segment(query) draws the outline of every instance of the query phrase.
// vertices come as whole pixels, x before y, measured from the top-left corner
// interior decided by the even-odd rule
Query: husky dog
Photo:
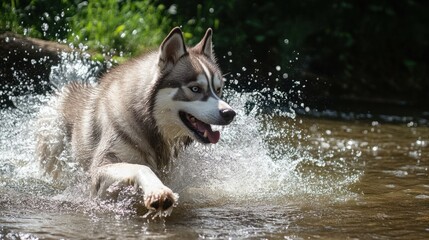
[[[174,28],[160,45],[159,51],[143,55],[119,66],[104,75],[96,86],[86,84],[72,83],[64,87],[59,94],[58,112],[62,119],[67,137],[71,142],[72,156],[90,173],[93,193],[99,196],[105,196],[109,187],[113,185],[125,186],[131,185],[143,190],[145,207],[153,212],[170,213],[177,200],[177,195],[169,188],[163,184],[159,177],[164,167],[168,165],[170,158],[194,141],[206,144],[219,142],[220,132],[212,130],[211,125],[229,125],[237,113],[220,98],[224,82],[212,49],[212,30],[208,28],[203,39],[195,46],[189,49],[185,46],[182,31],[178,28]],[[38,155],[48,171],[52,169],[52,163],[59,151],[54,151],[48,147],[46,139],[38,137]]]

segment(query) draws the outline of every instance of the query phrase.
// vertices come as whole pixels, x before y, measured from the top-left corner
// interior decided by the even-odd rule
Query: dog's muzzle
[[[202,121],[194,116],[190,114],[183,111],[179,111],[179,116],[182,121],[188,129],[192,132],[195,139],[202,143],[216,143],[220,140],[220,135],[219,131],[213,131],[210,124]],[[219,117],[217,121],[212,123],[216,125],[227,125],[231,123],[236,115],[236,112],[230,108],[225,108],[220,110],[219,111]]]

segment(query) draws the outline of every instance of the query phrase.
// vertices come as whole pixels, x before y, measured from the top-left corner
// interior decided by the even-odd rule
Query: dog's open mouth
[[[182,111],[181,112],[180,110],[179,115],[181,119],[184,123],[194,134],[197,139],[198,140],[203,143],[212,143],[214,144],[218,142],[220,138],[220,134],[219,131],[213,131],[210,124],[205,123],[198,119],[193,116],[192,115]]]

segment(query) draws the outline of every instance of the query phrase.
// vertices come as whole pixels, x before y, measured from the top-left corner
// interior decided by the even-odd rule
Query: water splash
[[[223,129],[221,140],[216,146],[203,146],[197,143],[175,159],[172,167],[170,183],[181,195],[181,200],[186,202],[208,204],[224,204],[228,202],[293,202],[306,200],[311,202],[314,197],[323,198],[333,201],[349,199],[355,195],[348,190],[349,185],[358,180],[360,173],[351,171],[345,159],[337,159],[333,162],[328,161],[333,157],[322,153],[318,153],[310,146],[303,146],[308,139],[304,132],[299,129],[295,128],[296,116],[293,110],[285,112],[275,107],[269,114],[260,105],[256,104],[249,110],[246,106],[250,103],[260,103],[269,99],[262,99],[259,93],[238,93],[230,90],[227,94],[231,106],[237,110],[237,116],[233,123]],[[333,165],[342,165],[333,169]],[[277,105],[274,100],[271,105]],[[311,169],[305,169],[311,165]]]
[[[333,169],[328,161],[330,157],[305,146],[306,134],[296,127],[297,119],[294,109],[300,102],[291,103],[287,101],[287,94],[277,89],[264,88],[258,91],[248,92],[239,92],[229,89],[225,94],[230,104],[238,113],[236,120],[230,125],[222,129],[221,141],[213,146],[193,145],[173,160],[167,185],[180,194],[181,202],[195,204],[225,204],[229,202],[278,202],[299,201],[316,197],[328,198],[332,200],[349,198],[352,194],[348,190],[349,185],[357,181],[359,174],[338,167]],[[87,210],[104,208],[112,209],[112,205],[106,203],[88,204],[89,195],[87,175],[73,162],[67,150],[60,157],[66,175],[59,181],[55,181],[41,174],[35,155],[35,133],[39,114],[52,114],[52,96],[29,95],[12,98],[17,109],[0,109],[0,153],[1,191],[6,192],[12,190],[27,194],[29,193],[56,201],[87,205]],[[74,55],[64,55],[62,63],[51,70],[50,82],[58,89],[71,81],[79,79],[84,82],[94,84],[101,66],[86,59],[78,58]],[[118,211],[124,211],[124,203],[132,200],[127,199],[114,206]],[[335,161],[335,164],[345,166],[344,161]]]
[[[75,81],[83,83],[96,84],[99,73],[103,68],[103,67],[100,63],[89,60],[89,55],[85,55],[83,56],[79,53],[61,53],[61,60],[62,58],[61,64],[52,67],[50,75],[49,80],[53,87],[60,90],[63,86],[72,81]]]

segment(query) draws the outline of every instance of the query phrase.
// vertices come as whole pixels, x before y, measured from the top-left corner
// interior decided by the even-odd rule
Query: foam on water
[[[296,143],[297,139],[305,138],[299,130],[294,128],[295,116],[293,111],[286,112],[275,107],[268,113],[261,114],[264,110],[259,106],[278,105],[285,94],[275,89],[268,99],[260,96],[266,90],[239,93],[233,90],[226,90],[226,97],[231,106],[237,111],[237,116],[233,123],[221,129],[221,142],[210,147],[195,143],[173,160],[167,185],[180,194],[181,203],[223,204],[233,202],[273,202],[298,201],[316,196],[333,200],[349,198],[352,194],[348,190],[350,185],[358,180],[359,174],[340,168],[332,169],[325,165],[324,156]],[[35,155],[35,135],[39,111],[46,115],[53,114],[47,103],[53,100],[51,96],[32,95],[13,98],[16,109],[0,109],[0,152],[1,192],[14,191],[33,194],[56,201],[64,201],[78,204],[86,202],[89,197],[87,178],[81,169],[73,162],[67,150],[61,157],[65,177],[55,181],[41,174]],[[58,88],[70,81],[78,79],[93,83],[98,71],[92,62],[65,56],[62,64],[53,69],[50,81]],[[305,171],[304,166],[309,164],[316,165],[321,169],[325,169],[330,177],[313,170]],[[299,134],[300,138],[291,138]],[[272,141],[277,138],[282,140]]]

